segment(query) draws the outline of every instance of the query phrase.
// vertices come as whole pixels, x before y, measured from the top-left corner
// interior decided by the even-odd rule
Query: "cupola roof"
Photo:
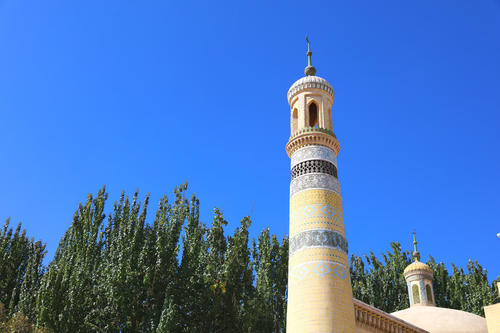
[[[417,260],[418,261],[415,261],[411,264],[406,267],[404,271],[404,275],[406,275],[411,272],[418,271],[423,271],[433,274],[433,271],[428,265]]]
[[[318,76],[305,76],[294,83],[290,88],[287,94],[288,100],[289,100],[297,93],[305,89],[312,88],[324,90],[326,92],[331,96],[334,97],[334,91],[332,87],[328,81]]]

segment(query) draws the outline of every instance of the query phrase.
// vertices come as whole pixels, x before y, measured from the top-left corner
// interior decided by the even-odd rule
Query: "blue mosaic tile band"
[[[346,253],[346,255],[348,251],[348,247],[347,240],[342,235],[332,230],[327,230],[315,229],[301,232],[297,234],[290,239],[289,248],[289,252],[290,256],[296,252],[308,248],[327,247],[336,249]]]

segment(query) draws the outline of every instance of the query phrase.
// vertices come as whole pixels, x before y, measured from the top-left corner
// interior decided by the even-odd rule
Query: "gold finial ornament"
[[[416,232],[414,229],[413,234],[413,239],[414,249],[413,256],[415,261],[419,261],[420,259],[420,254],[417,249]]]
[[[308,38],[308,36],[306,36],[306,41],[308,46],[308,50],[307,54],[308,58],[308,65],[305,69],[304,72],[306,76],[315,76],[316,72],[316,70],[314,66],[312,66],[312,61],[311,59],[312,53],[310,49],[310,42]]]

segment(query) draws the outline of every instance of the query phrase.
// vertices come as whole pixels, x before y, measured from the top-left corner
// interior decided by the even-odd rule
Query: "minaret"
[[[420,262],[420,254],[417,249],[416,233],[414,230],[413,235],[414,252],[413,253],[414,262],[405,268],[404,275],[407,283],[410,303],[410,307],[415,306],[427,305],[428,306],[435,306],[433,287],[432,280],[433,282],[433,271],[427,264]]]
[[[291,160],[289,255],[288,293],[287,316],[287,333],[317,333],[354,332],[355,324],[351,285],[340,188],[337,176],[337,158],[340,146],[333,131],[331,109],[334,99],[334,92],[332,87],[325,79],[315,76],[317,70],[312,66],[310,45],[308,40],[308,65],[305,69],[305,76],[294,83],[289,90],[287,95],[291,113],[291,136],[286,146],[286,151]]]

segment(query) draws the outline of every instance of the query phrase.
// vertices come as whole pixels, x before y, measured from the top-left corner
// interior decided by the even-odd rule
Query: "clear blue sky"
[[[389,249],[389,241],[401,241],[405,249],[411,249],[411,232],[416,228],[423,260],[431,254],[439,261],[465,266],[469,258],[476,259],[489,271],[490,279],[499,275],[500,229],[500,1],[470,1],[206,1],[30,1],[0,0],[0,221],[11,215],[13,223],[21,221],[31,236],[46,241],[51,258],[79,203],[106,183],[110,196],[108,211],[123,189],[131,195],[137,187],[143,195],[150,191],[154,208],[162,194],[170,194],[174,186],[188,179],[191,190],[200,197],[203,221],[210,223],[214,206],[221,207],[230,223],[227,231],[232,232],[242,217],[250,213],[254,201],[252,236],[266,227],[280,236],[288,233],[289,160],[284,149],[289,136],[289,110],[285,95],[290,85],[302,75],[306,63],[304,35],[309,34],[318,74],[331,82],[337,94],[333,110],[334,128],[342,147],[339,157],[339,178],[343,189],[344,213],[350,252],[360,255],[373,251],[377,254]]]

